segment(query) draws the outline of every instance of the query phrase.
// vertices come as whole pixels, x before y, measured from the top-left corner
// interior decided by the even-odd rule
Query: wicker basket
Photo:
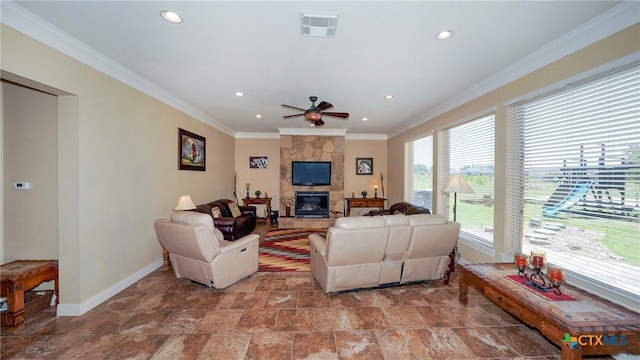
[[[24,294],[24,306],[25,304],[24,318],[26,319],[46,309],[50,306],[53,295],[55,291],[53,290],[43,290],[35,291],[26,291]],[[1,326],[3,327],[7,326],[7,318],[6,311],[1,313]]]

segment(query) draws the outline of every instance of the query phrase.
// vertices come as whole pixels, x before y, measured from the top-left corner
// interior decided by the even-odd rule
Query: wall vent
[[[324,13],[319,13],[301,12],[301,32],[302,36],[321,37],[334,37],[335,35],[337,23],[339,15],[338,14]]]

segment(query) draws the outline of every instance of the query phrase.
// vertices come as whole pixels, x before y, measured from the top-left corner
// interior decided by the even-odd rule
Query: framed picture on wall
[[[179,170],[185,170],[206,171],[206,139],[203,137],[183,129],[179,128],[178,141],[178,148]]]
[[[251,169],[266,169],[268,166],[268,158],[265,156],[252,156],[249,161],[249,165]]]
[[[356,158],[356,175],[372,175],[373,173],[373,158]]]

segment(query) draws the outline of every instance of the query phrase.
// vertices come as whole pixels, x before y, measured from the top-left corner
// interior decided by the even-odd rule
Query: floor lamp
[[[473,189],[470,187],[465,178],[464,175],[458,174],[450,176],[449,180],[443,192],[448,193],[454,192],[453,217],[454,215],[453,221],[456,221],[457,209],[457,193],[474,193]],[[449,266],[446,273],[444,283],[445,285],[449,283],[451,273],[453,273],[455,269],[456,263],[458,259],[458,248],[457,242],[449,256],[450,259]]]
[[[457,174],[450,176],[447,185],[443,191],[447,193],[454,193],[453,216],[454,216],[453,221],[456,221],[457,207],[457,193],[474,193],[474,191],[467,182],[464,176],[460,174]]]

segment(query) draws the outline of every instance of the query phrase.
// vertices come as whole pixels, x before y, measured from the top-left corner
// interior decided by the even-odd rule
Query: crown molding
[[[346,134],[345,137],[346,140],[382,140],[386,141],[388,138],[386,134]]]
[[[93,68],[146,94],[231,136],[235,136],[235,132],[174,95],[166,91],[150,81],[113,60],[40,18],[10,0],[2,0],[1,5],[1,22],[32,38],[45,44]]]
[[[326,128],[319,129],[313,128],[309,128],[278,128],[279,134],[282,135],[292,135],[315,136],[345,136],[347,129],[324,129]]]
[[[467,90],[423,114],[416,120],[394,130],[386,135],[391,138],[427,122],[432,119],[500,87],[505,85],[549,64],[571,54],[637,23],[640,22],[640,1],[625,1],[620,4],[558,38],[552,42],[536,50]]]
[[[234,135],[236,139],[279,139],[281,134],[277,133],[268,133],[248,132],[238,132]]]

